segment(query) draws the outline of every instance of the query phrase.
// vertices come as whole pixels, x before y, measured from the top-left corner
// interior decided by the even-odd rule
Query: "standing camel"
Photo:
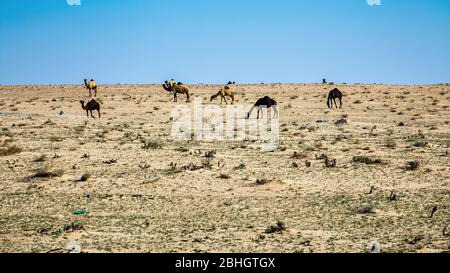
[[[96,101],[93,99],[87,103],[86,106],[84,105],[85,101],[80,101],[81,105],[83,110],[86,110],[87,117],[89,117],[89,110],[91,114],[92,119],[93,118],[94,118],[92,110],[97,110],[99,115],[99,118],[101,118],[100,108],[100,104]]]
[[[227,105],[228,103],[226,99],[227,96],[231,98],[232,101],[231,104],[234,104],[235,98],[234,93],[235,95],[235,91],[227,85],[223,88],[220,89],[218,93],[212,96],[211,96],[210,100],[211,102],[219,96],[221,96],[221,106],[223,102],[224,99]]]
[[[256,103],[254,105],[250,110],[247,115],[247,119],[249,119],[251,114],[254,109],[254,108],[258,108],[258,110],[257,119],[259,119],[260,112],[262,112],[262,107],[265,108],[272,108],[272,110],[274,113],[273,119],[274,118],[278,118],[277,102],[269,97],[267,96],[264,97],[259,99],[258,99]]]
[[[184,94],[187,96],[187,101],[185,102],[189,102],[190,100],[190,95],[189,93],[190,91],[188,87],[182,83],[181,82],[175,83],[175,82],[173,79],[169,81],[165,81],[165,84],[163,84],[163,88],[167,91],[174,95],[174,102],[177,102],[177,93]]]
[[[337,97],[338,98],[340,102],[340,107],[338,108],[342,108],[342,99],[343,95],[341,91],[340,91],[336,88],[335,88],[329,92],[327,103],[328,108],[333,108],[333,101],[337,109],[338,107],[338,106],[336,102]]]
[[[94,95],[96,98],[97,94],[97,85],[93,79],[91,79],[88,83],[86,78],[85,80],[84,78],[84,82],[85,88],[89,90],[89,95],[92,96],[92,90],[94,91]]]

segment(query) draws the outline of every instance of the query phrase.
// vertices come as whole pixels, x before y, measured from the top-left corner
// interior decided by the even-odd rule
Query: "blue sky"
[[[69,6],[66,0],[2,0],[0,10],[0,84],[38,84],[79,83],[85,78],[93,78],[100,83],[159,83],[169,78],[188,83],[226,83],[229,79],[240,83],[285,82],[305,83],[321,81],[322,77],[337,82],[360,83],[426,84],[450,82],[450,0],[381,0],[381,6],[369,6],[366,0],[130,0],[81,0],[81,6]]]

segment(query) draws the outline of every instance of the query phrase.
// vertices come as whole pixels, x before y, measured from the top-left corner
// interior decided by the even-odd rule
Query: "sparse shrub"
[[[362,214],[369,214],[374,213],[374,208],[375,208],[373,204],[371,203],[367,203],[355,208],[354,211],[355,213]]]
[[[415,147],[421,148],[425,147],[428,143],[428,142],[422,139],[418,139],[420,140],[416,140],[413,145]]]
[[[187,152],[190,150],[188,149],[183,147],[182,147],[175,148],[175,151],[182,152]]]
[[[230,176],[226,174],[220,174],[219,178],[222,179],[230,179]]]
[[[294,151],[294,154],[290,157],[293,159],[302,159],[307,157],[306,155],[302,153],[298,153],[297,151]]]
[[[2,128],[2,130],[0,132],[0,136],[11,137],[13,137],[13,133],[7,128]]]
[[[372,159],[368,157],[364,156],[356,156],[354,157],[353,157],[352,161],[356,163],[361,163],[369,165],[376,164],[384,164],[382,160],[378,159]]]
[[[386,138],[385,141],[385,147],[392,149],[396,147],[397,145],[394,139],[392,138]]]
[[[258,179],[256,180],[256,184],[261,185],[263,185],[271,182],[271,180],[264,178],[260,179]]]
[[[204,157],[209,158],[214,158],[216,154],[216,151],[212,150],[211,151],[207,151],[204,156]]]
[[[82,223],[78,222],[73,222],[69,224],[66,224],[64,227],[64,231],[68,232],[72,232],[82,230],[84,227]]]
[[[49,138],[51,142],[60,142],[64,140],[60,137],[58,136],[57,136],[52,136]]]
[[[418,169],[420,165],[420,162],[418,161],[408,161],[403,168],[404,170],[409,171],[414,171]]]
[[[45,154],[41,154],[41,155],[34,159],[33,161],[36,162],[43,162],[47,160],[47,155]]]
[[[162,148],[162,144],[161,143],[157,141],[148,140],[143,142],[142,148],[146,150],[151,149],[158,149]]]
[[[331,159],[331,160],[327,158],[326,160],[325,158],[325,163],[324,161],[326,167],[328,168],[332,168],[336,167],[337,161],[336,159]]]
[[[241,163],[241,164],[233,168],[235,170],[241,170],[246,168],[246,165],[243,163]]]
[[[0,156],[7,156],[15,154],[22,152],[22,148],[19,147],[15,145],[11,146],[9,146],[5,148],[0,148]]]
[[[281,233],[286,230],[286,227],[284,222],[278,219],[275,225],[270,225],[270,226],[266,228],[265,233],[268,234],[277,233]]]
[[[88,180],[91,176],[91,175],[90,173],[86,173],[84,174],[80,177],[79,181],[82,181],[83,182]]]
[[[59,177],[63,176],[64,172],[64,170],[62,169],[58,169],[54,171],[51,171],[47,168],[49,167],[43,167],[41,168],[36,170],[34,175],[32,175],[32,178],[46,178]]]

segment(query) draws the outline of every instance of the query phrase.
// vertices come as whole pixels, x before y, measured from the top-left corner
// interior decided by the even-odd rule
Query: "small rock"
[[[346,119],[344,118],[337,120],[334,124],[339,126],[344,125],[346,125],[348,123]]]
[[[69,252],[70,253],[81,253],[81,247],[78,242],[72,241],[67,244],[66,248]]]
[[[370,243],[369,243],[366,248],[367,252],[370,253],[381,253],[381,247],[379,243],[375,241],[374,241]]]

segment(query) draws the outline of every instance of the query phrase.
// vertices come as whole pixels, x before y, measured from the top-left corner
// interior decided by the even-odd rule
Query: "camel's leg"
[[[234,105],[234,101],[235,101],[234,95],[231,96],[232,101],[231,104]]]
[[[278,106],[274,105],[273,104],[272,109],[274,112],[274,117],[273,115],[274,120],[276,118],[278,118],[278,112],[277,107]]]
[[[86,110],[87,117],[89,117],[89,112],[88,111],[90,110]]]
[[[253,111],[255,107],[256,106],[252,106],[252,107],[248,113],[247,115],[247,119],[249,119],[251,114]]]
[[[258,120],[261,112],[261,117],[263,117],[263,110],[260,106],[258,109],[258,113],[257,118]]]
[[[177,94],[175,91],[174,96],[174,102],[177,102]]]
[[[337,110],[338,106],[336,100],[336,98],[333,98],[334,103]]]
[[[220,105],[224,104],[223,103],[223,96],[221,96],[221,101]]]
[[[342,109],[343,104],[342,103],[342,99],[343,98],[339,97],[340,105],[340,109]]]
[[[228,103],[225,97],[223,97],[223,98],[225,102],[227,106],[228,104]]]
[[[185,102],[190,102],[190,95],[187,91],[186,95],[187,97],[187,101]]]
[[[90,109],[91,117],[94,118],[95,118],[93,115],[93,111],[91,110]]]
[[[98,111],[99,118],[101,118],[101,116],[100,109],[97,109]]]

